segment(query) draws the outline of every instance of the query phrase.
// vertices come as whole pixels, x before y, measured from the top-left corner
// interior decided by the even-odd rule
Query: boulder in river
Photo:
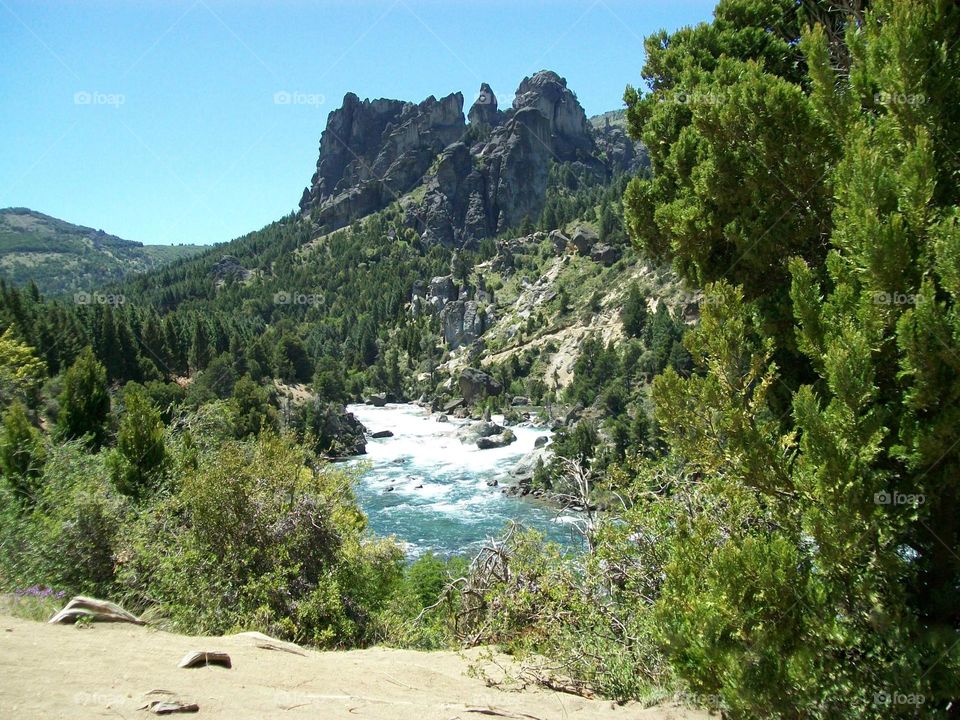
[[[476,444],[479,449],[489,449],[505,447],[515,442],[517,438],[511,430],[506,429],[501,433],[485,437],[482,437],[477,440]]]
[[[465,400],[462,396],[451,400],[445,404],[442,408],[443,413],[448,414],[459,408],[464,404]]]
[[[379,393],[370,396],[366,403],[375,407],[384,407],[387,403],[387,398],[385,394]]]
[[[389,438],[394,436],[393,432],[389,430],[381,430],[383,431],[378,431],[371,434],[370,437],[373,439]]]
[[[537,466],[538,461],[542,459],[544,463],[548,462],[553,452],[546,447],[540,446],[518,460],[514,467],[509,471],[509,475],[519,484],[529,483],[532,479]]]
[[[537,438],[534,443],[534,448],[539,448],[545,446],[549,441],[549,437],[544,435]]]
[[[504,428],[496,423],[489,421],[482,421],[467,425],[457,430],[456,435],[464,444],[474,444],[480,439],[500,434],[504,432]]]

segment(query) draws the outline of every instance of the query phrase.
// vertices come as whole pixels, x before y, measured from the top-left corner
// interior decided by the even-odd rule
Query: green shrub
[[[117,541],[121,527],[129,518],[128,502],[113,489],[103,454],[89,455],[81,441],[70,441],[54,447],[40,477],[35,506],[20,514],[8,494],[0,492],[0,536],[0,582],[9,589],[40,583],[72,593],[84,593],[105,596],[110,594],[113,583]]]
[[[353,498],[348,473],[328,467],[313,471],[315,459],[289,436],[263,434],[255,439],[232,441],[198,454],[195,470],[186,467],[177,493],[160,500],[125,533],[119,580],[136,606],[159,603],[159,610],[181,629],[205,634],[254,629],[299,642],[342,647],[369,642],[377,633],[377,614],[400,579],[402,555],[393,542],[365,540],[366,523]]]

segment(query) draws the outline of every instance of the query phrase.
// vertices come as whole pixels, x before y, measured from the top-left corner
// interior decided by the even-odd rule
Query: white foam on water
[[[548,430],[526,426],[511,427],[518,440],[506,447],[483,450],[463,443],[456,436],[457,430],[473,421],[453,419],[442,423],[420,406],[406,404],[388,404],[381,408],[365,405],[352,405],[347,407],[371,433],[387,430],[393,433],[392,437],[367,440],[367,454],[350,461],[367,464],[368,469],[357,482],[357,497],[369,517],[371,528],[378,534],[395,536],[406,544],[408,557],[416,557],[429,550],[445,553],[466,551],[501,531],[508,521],[517,520],[546,532],[553,539],[567,542],[572,534],[564,527],[566,513],[559,515],[548,508],[504,495],[500,488],[487,485],[490,479],[503,477],[516,461],[533,450],[537,439],[550,434]],[[502,416],[494,416],[493,420],[502,423]]]

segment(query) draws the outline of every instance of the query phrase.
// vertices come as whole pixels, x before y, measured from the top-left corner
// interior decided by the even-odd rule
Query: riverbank
[[[709,716],[674,706],[646,708],[634,703],[623,706],[531,687],[521,692],[505,692],[467,674],[470,664],[481,652],[421,652],[380,648],[339,652],[319,652],[246,634],[212,638],[187,637],[135,626],[100,624],[84,628],[41,623],[0,615],[0,710],[4,716],[28,718],[134,718],[148,715],[137,709],[151,700],[174,696],[199,705],[198,718],[245,720],[276,717],[387,718],[394,720],[444,720],[488,717],[545,719],[570,717],[583,719],[632,718],[643,720],[701,720]],[[177,668],[178,661],[191,650],[219,650],[229,653],[233,667]],[[150,692],[168,690],[169,696]]]

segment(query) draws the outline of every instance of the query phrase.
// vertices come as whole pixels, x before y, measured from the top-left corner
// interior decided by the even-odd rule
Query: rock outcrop
[[[503,393],[503,388],[499,382],[483,371],[467,367],[461,372],[458,382],[460,392],[468,404],[489,396],[495,396]]]
[[[408,223],[419,231],[424,244],[438,243],[450,247],[475,247],[481,239],[493,236],[528,219],[536,223],[544,206],[550,162],[571,163],[600,177],[634,170],[646,159],[620,125],[593,126],[564,78],[546,69],[522,80],[509,109],[501,111],[494,90],[484,82],[468,113],[469,128],[463,114],[464,96],[457,92],[438,100],[432,96],[418,104],[389,99],[363,100],[348,92],[341,107],[330,114],[321,138],[318,166],[300,201],[301,212],[312,217],[319,231],[334,231],[403,197]],[[422,194],[406,194],[423,185]]]
[[[478,96],[468,112],[468,120],[470,124],[479,127],[492,128],[498,126],[503,118],[503,114],[498,108],[498,101],[490,85],[484,82],[481,86]]]
[[[386,99],[360,101],[356,95],[348,92],[340,109],[331,112],[321,138],[317,169],[300,201],[301,211],[312,214],[318,224],[331,231],[379,209],[417,185],[439,152],[459,138],[465,130],[462,93],[455,93],[438,100],[432,96],[418,104]]]
[[[426,313],[439,315],[443,339],[452,350],[475,342],[493,323],[495,319],[491,310],[487,305],[490,300],[490,295],[483,286],[475,287],[466,283],[462,285],[456,284],[452,275],[433,277],[427,287],[421,282],[413,288],[411,296],[411,311],[415,316]]]

